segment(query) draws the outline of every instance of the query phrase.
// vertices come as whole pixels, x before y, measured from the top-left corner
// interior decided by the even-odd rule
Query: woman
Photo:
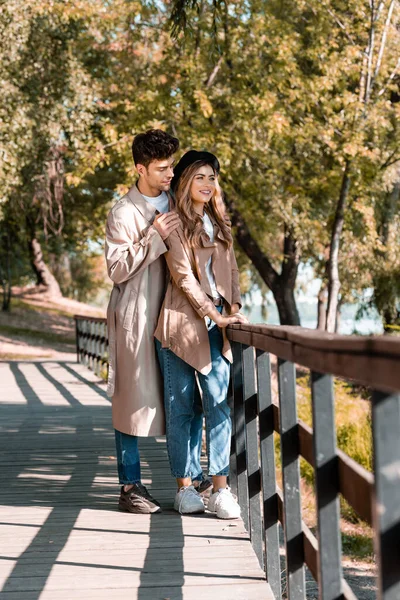
[[[204,501],[192,485],[190,453],[190,429],[194,414],[194,396],[198,379],[202,394],[203,409],[206,421],[206,436],[209,473],[212,477],[213,488],[207,508],[221,518],[236,518],[240,516],[240,509],[227,484],[231,438],[231,423],[227,395],[232,354],[224,328],[230,324],[248,321],[239,312],[241,305],[237,266],[233,251],[231,230],[225,218],[225,210],[218,181],[219,163],[214,155],[204,152],[190,151],[183,156],[176,167],[172,186],[176,196],[176,209],[181,219],[181,226],[170,235],[166,242],[169,250],[165,255],[171,276],[155,333],[157,350],[164,377],[164,397],[166,413],[167,445],[172,475],[177,479],[178,489],[173,507],[182,514],[204,512]]]

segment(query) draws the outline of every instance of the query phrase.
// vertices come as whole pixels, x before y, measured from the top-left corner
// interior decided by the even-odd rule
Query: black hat
[[[171,186],[172,190],[175,190],[178,184],[179,179],[187,167],[198,161],[203,161],[211,165],[218,175],[220,171],[220,165],[218,160],[216,156],[211,153],[206,151],[202,151],[190,150],[184,154],[174,168],[174,176],[171,182]]]

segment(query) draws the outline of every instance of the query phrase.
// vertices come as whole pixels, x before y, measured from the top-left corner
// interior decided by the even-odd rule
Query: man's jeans
[[[119,482],[126,485],[141,482],[140,457],[138,443],[138,437],[123,433],[119,431],[115,430],[115,436]],[[201,481],[203,476],[200,462],[202,441],[203,411],[199,390],[196,385],[193,408],[194,415],[191,426],[190,442],[191,460],[191,476],[193,480]]]
[[[191,445],[193,421],[195,417],[194,404],[194,397],[197,384],[196,379],[196,370],[174,354],[171,350],[161,348],[160,342],[156,339],[156,346],[164,379],[164,397],[166,414],[167,444],[172,475],[176,478],[184,478],[193,476],[193,470],[191,458]],[[203,409],[206,420],[206,432],[208,467],[209,475],[229,475],[229,467],[231,428],[230,410],[227,401],[227,394],[229,382],[230,368],[229,362],[222,354],[223,339],[220,329],[211,322],[209,332],[212,366],[210,373],[206,376],[197,371],[197,375],[203,394]]]
[[[138,437],[123,433],[115,429],[115,436],[119,482],[126,485],[141,482],[140,458],[138,446]]]

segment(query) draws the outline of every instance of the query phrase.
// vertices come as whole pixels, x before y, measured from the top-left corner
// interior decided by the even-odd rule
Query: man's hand
[[[180,225],[180,219],[177,213],[173,212],[170,212],[157,215],[153,222],[153,225],[160,235],[163,241]]]

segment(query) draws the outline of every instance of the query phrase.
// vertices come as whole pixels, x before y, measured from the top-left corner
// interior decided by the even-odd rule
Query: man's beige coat
[[[165,434],[162,382],[155,350],[154,333],[166,287],[166,267],[163,254],[168,250],[160,235],[152,225],[156,212],[155,208],[149,204],[135,186],[111,209],[107,219],[105,251],[108,273],[114,284],[107,311],[107,321],[109,345],[109,376],[107,394],[112,397],[112,416],[114,428],[124,433],[137,436],[152,436]]]

